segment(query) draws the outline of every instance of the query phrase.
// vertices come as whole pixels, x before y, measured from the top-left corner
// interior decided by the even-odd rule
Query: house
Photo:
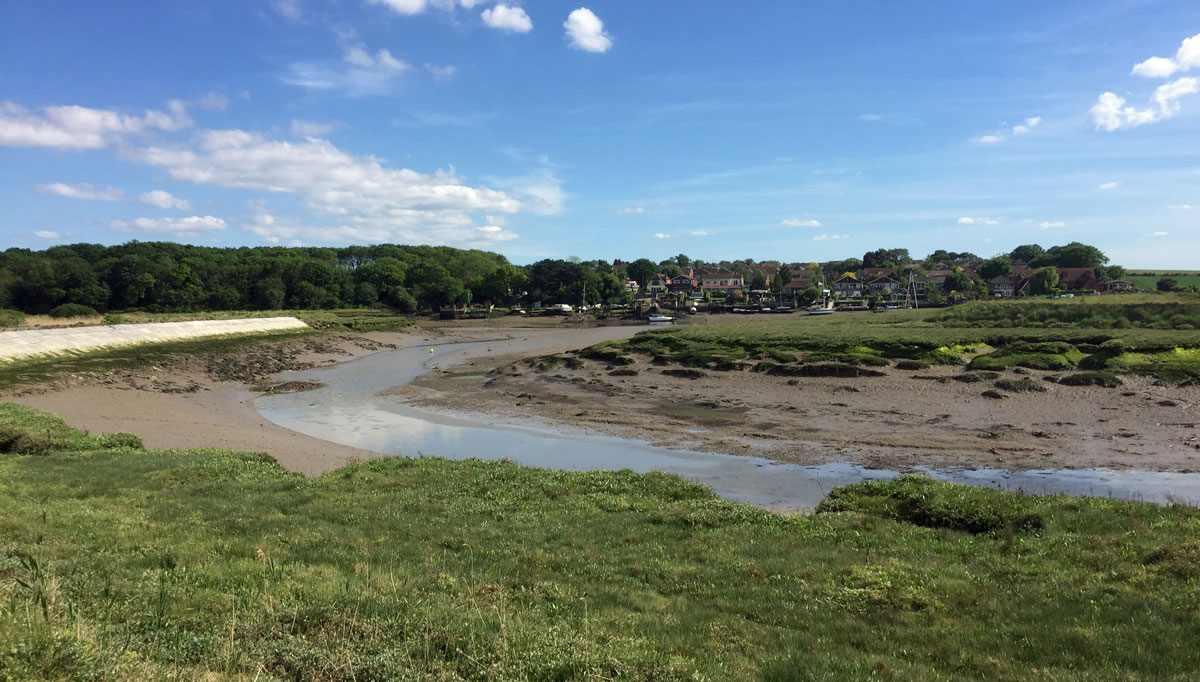
[[[1059,288],[1065,291],[1081,291],[1085,290],[1098,291],[1103,290],[1103,285],[1097,277],[1094,268],[1058,268],[1059,280]]]
[[[1002,298],[1009,298],[1017,296],[1026,291],[1030,280],[1036,271],[1027,267],[1014,267],[1012,275],[997,276],[988,282],[988,291],[990,296]]]
[[[627,279],[624,283],[625,288],[632,293],[635,294],[640,290],[640,285],[635,280]]]
[[[1110,280],[1103,283],[1104,287],[1104,290],[1112,292],[1113,291],[1133,291],[1137,288],[1135,282],[1128,280]]]
[[[863,268],[863,273],[864,279],[871,279],[883,276],[895,276],[896,272],[896,268],[892,267],[875,267],[871,268]]]
[[[690,272],[671,278],[668,282],[668,290],[673,293],[684,291],[691,291],[698,287],[698,282]]]
[[[740,288],[744,286],[744,278],[740,275],[734,272],[726,270],[719,270],[717,271],[700,273],[698,277],[703,288],[717,288],[736,287]]]
[[[810,272],[803,271],[795,274],[794,278],[789,282],[783,285],[782,290],[782,298],[786,300],[796,300],[800,292],[814,286],[818,289],[823,288],[823,284],[817,283]]]
[[[658,294],[667,292],[669,290],[670,280],[665,274],[660,274],[653,276],[647,284],[646,291],[651,294]]]
[[[862,296],[862,286],[858,279],[853,275],[848,275],[835,281],[833,285],[833,291],[836,296],[840,298],[854,298]]]
[[[869,293],[873,295],[878,294],[888,297],[892,297],[896,294],[900,287],[900,283],[896,278],[889,275],[885,275],[877,277],[870,281],[868,285]]]

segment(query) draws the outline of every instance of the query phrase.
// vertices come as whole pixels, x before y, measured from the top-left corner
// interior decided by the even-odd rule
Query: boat
[[[830,308],[816,308],[812,309],[809,309],[806,314],[809,315],[828,315],[834,313],[834,309]]]
[[[656,313],[648,316],[648,321],[651,323],[669,323],[674,322],[675,318],[670,316],[666,316]]]

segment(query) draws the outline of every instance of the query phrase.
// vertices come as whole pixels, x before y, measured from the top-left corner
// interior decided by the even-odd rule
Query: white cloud
[[[1154,232],[1146,233],[1145,236],[1157,237],[1170,236],[1170,233],[1163,231],[1156,231]]]
[[[996,225],[1000,223],[998,219],[986,217],[959,217],[957,223],[963,225]]]
[[[1152,57],[1134,66],[1131,73],[1142,77],[1151,78],[1163,78],[1168,77],[1180,69],[1178,65],[1171,59],[1157,57]]]
[[[1119,186],[1118,182],[1112,181],[1114,182],[1106,182],[1099,185],[1098,189],[1105,191],[1112,190]]]
[[[437,80],[444,80],[453,77],[457,72],[457,67],[453,65],[438,65],[430,63],[426,63],[424,68]]]
[[[224,219],[208,216],[194,216],[186,218],[138,218],[131,220],[115,220],[109,222],[109,226],[116,230],[126,232],[138,232],[152,234],[169,234],[179,237],[195,237],[209,232],[227,229]]]
[[[791,227],[804,227],[815,228],[820,227],[823,225],[819,220],[811,219],[791,218],[780,221],[780,225]]]
[[[56,240],[61,238],[61,234],[57,232],[53,231],[42,230],[34,232],[35,236],[41,239]]]
[[[495,117],[495,113],[478,112],[463,114],[453,114],[438,112],[423,112],[413,111],[408,119],[393,119],[392,124],[404,127],[474,127],[484,124]]]
[[[670,235],[669,234],[661,233],[655,233],[654,236],[655,239],[669,239]]]
[[[1055,229],[1064,228],[1066,225],[1066,223],[1062,221],[1044,221],[1039,224],[1042,229]]]
[[[1131,74],[1147,78],[1166,78],[1178,72],[1185,72],[1200,65],[1200,34],[1183,40],[1174,58],[1152,57],[1134,66]]]
[[[882,120],[883,116],[879,114],[861,114],[856,117],[858,121],[869,122],[877,122]]]
[[[565,196],[556,178],[546,170],[506,182],[513,192],[467,185],[450,170],[426,174],[407,169],[386,168],[382,160],[367,156],[355,156],[341,150],[325,139],[309,138],[299,142],[268,139],[256,133],[239,130],[202,131],[191,148],[145,148],[131,153],[136,160],[162,168],[176,181],[260,191],[272,195],[288,196],[302,202],[312,214],[294,219],[277,218],[266,204],[256,207],[256,212],[271,219],[258,220],[246,228],[268,240],[303,238],[311,242],[386,241],[471,246],[516,238],[506,230],[479,230],[470,214],[477,211],[500,215],[525,211],[544,213],[560,212]],[[483,227],[499,227],[494,219]]]
[[[646,210],[645,202],[639,202],[633,205],[620,208],[614,211],[619,214],[644,214]]]
[[[1097,129],[1103,129],[1110,132],[1123,128],[1131,128],[1168,119],[1180,112],[1179,98],[1200,91],[1200,81],[1196,78],[1182,78],[1158,87],[1152,95],[1153,106],[1146,109],[1139,109],[1125,106],[1126,100],[1112,92],[1104,92],[1090,111],[1092,120]]]
[[[293,119],[290,126],[291,134],[297,137],[323,137],[340,127],[341,124],[334,122],[322,122]]]
[[[481,17],[484,23],[491,28],[503,31],[517,33],[526,33],[532,29],[531,19],[521,7],[510,6],[500,3],[493,8],[483,10]]]
[[[1023,123],[1015,125],[1006,131],[1002,130],[993,131],[973,138],[974,142],[986,145],[992,145],[1002,143],[1010,136],[1014,137],[1031,133],[1033,129],[1039,125],[1042,121],[1042,117],[1038,116],[1025,118]]]
[[[141,116],[125,115],[114,111],[75,106],[54,106],[42,108],[42,115],[34,114],[20,106],[10,102],[0,102],[0,146],[45,147],[74,150],[103,148],[126,136],[154,129],[169,131],[179,130],[193,124],[187,113],[187,104],[181,100],[170,100],[167,105],[167,111],[148,110]]]
[[[1169,205],[1168,208],[1178,210],[1190,210],[1196,207],[1189,204],[1177,204],[1175,205]]]
[[[611,47],[613,42],[610,36],[604,32],[603,23],[590,9],[580,8],[571,12],[563,25],[566,30],[567,36],[571,39],[570,46],[576,49],[598,53],[607,52]]]
[[[706,230],[693,230],[688,233],[692,236],[706,236],[710,235],[710,232]]]
[[[191,210],[192,206],[188,200],[175,197],[163,190],[154,190],[139,195],[138,200],[142,203],[164,209]]]
[[[823,241],[832,240],[849,239],[850,236],[846,234],[822,234],[812,237],[812,241]]]
[[[273,4],[275,11],[285,18],[292,21],[299,21],[302,17],[303,12],[300,0],[275,0]]]
[[[289,70],[282,78],[283,82],[312,90],[340,90],[353,97],[388,94],[394,90],[403,75],[413,68],[408,63],[395,57],[386,49],[380,49],[372,54],[362,44],[345,48],[341,62],[295,62],[289,65]]]
[[[194,104],[201,109],[216,111],[223,111],[227,110],[229,103],[228,98],[219,93],[214,92],[210,92],[203,95],[194,101]]]
[[[481,4],[487,0],[368,0],[369,4],[386,6],[399,14],[410,16],[421,13],[430,8],[446,11],[452,11],[458,6],[469,9]]]
[[[40,194],[60,196],[73,199],[105,201],[118,201],[124,197],[124,193],[121,189],[113,187],[97,188],[88,183],[73,184],[61,183],[51,183],[49,184],[40,184],[35,187],[35,191]]]

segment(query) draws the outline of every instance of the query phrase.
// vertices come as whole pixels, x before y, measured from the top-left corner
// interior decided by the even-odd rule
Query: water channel
[[[254,401],[257,409],[267,420],[307,435],[350,446],[396,456],[437,456],[453,459],[511,460],[528,466],[571,471],[629,469],[640,472],[665,471],[707,485],[723,498],[774,508],[813,508],[835,486],[899,475],[894,471],[866,469],[846,461],[815,466],[776,463],[766,459],[657,447],[641,441],[488,421],[488,417],[470,418],[439,413],[405,404],[399,397],[380,394],[437,367],[453,366],[468,358],[486,355],[494,343],[483,341],[430,346],[380,351],[343,364],[291,374],[289,378],[315,381],[324,385],[309,392],[261,396]],[[1112,497],[1159,503],[1174,502],[1200,505],[1200,474],[1117,470],[1077,470],[917,469],[921,473],[946,481],[1036,493]]]

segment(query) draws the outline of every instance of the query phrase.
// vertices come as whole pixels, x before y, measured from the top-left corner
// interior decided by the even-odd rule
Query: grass
[[[1156,290],[1157,283],[1160,278],[1167,276],[1176,279],[1179,286],[1196,286],[1200,287],[1200,274],[1193,271],[1180,274],[1174,274],[1179,271],[1161,271],[1161,274],[1146,274],[1141,272],[1126,276],[1125,279],[1135,282],[1139,290],[1146,291],[1152,291]]]
[[[1200,327],[1200,296],[1193,294],[1143,294],[1136,295],[1080,297],[1071,299],[1047,300],[1040,299],[983,301],[947,308],[934,315],[931,319],[944,325],[957,326],[1003,328],[1018,327],[1030,328],[1155,329],[1194,330]]]
[[[714,498],[707,489],[665,474],[548,472],[500,462],[389,458],[353,465],[310,480],[288,473],[263,456],[210,450],[181,452],[92,450],[82,435],[64,436],[67,448],[39,456],[0,455],[0,678],[7,680],[744,680],[1193,680],[1200,669],[1196,604],[1200,602],[1200,510],[1108,500],[1034,496],[949,485],[911,477],[838,489],[813,517],[786,517]],[[24,408],[6,407],[8,422],[37,431],[54,419]]]
[[[311,310],[296,309],[290,310],[209,311],[184,313],[152,313],[139,311],[110,313],[100,316],[81,318],[53,318],[47,315],[29,315],[17,320],[15,325],[7,323],[8,318],[0,314],[0,326],[19,326],[23,328],[44,327],[175,322],[199,320],[221,320],[288,316],[300,319],[316,329],[330,329],[350,331],[391,331],[403,329],[411,325],[407,318],[385,309],[357,309]]]
[[[20,358],[0,363],[0,388],[4,388],[47,381],[63,375],[104,372],[116,370],[164,365],[200,354],[229,352],[267,341],[286,340],[313,333],[310,329],[301,329],[209,338],[96,349],[82,352]]]

